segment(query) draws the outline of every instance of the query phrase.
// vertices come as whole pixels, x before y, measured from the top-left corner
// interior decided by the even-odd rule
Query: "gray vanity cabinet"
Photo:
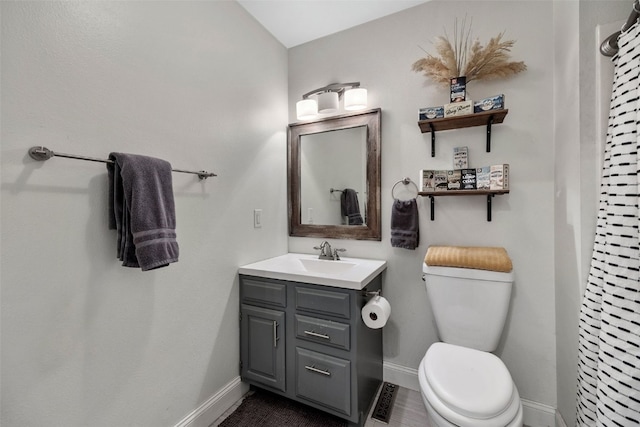
[[[241,376],[243,381],[333,414],[349,421],[351,425],[363,425],[382,379],[382,330],[366,328],[359,313],[370,297],[365,292],[381,290],[381,275],[377,276],[362,291],[244,275],[240,275],[241,329]]]

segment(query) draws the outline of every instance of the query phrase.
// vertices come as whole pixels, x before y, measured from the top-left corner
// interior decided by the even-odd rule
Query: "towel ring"
[[[393,187],[392,186],[391,194],[393,199],[396,200],[396,198],[394,194],[394,191],[397,185],[402,184],[407,185],[411,183],[412,184],[413,184],[416,190],[416,198],[419,194],[419,191],[418,186],[408,177],[406,177],[401,180],[395,183]]]

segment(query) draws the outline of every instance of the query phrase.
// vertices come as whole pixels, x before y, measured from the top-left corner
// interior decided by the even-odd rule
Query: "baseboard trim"
[[[383,380],[415,391],[419,391],[418,370],[384,361],[383,364]]]
[[[525,399],[521,399],[523,410],[524,424],[533,427],[566,427],[565,423],[559,424],[557,421],[559,416],[555,408],[547,405]],[[388,362],[383,362],[383,376],[384,380],[408,389],[416,391],[420,391],[417,369],[410,368]]]
[[[210,425],[230,408],[248,392],[249,388],[247,384],[241,382],[239,375],[231,381],[197,408],[181,420],[175,427],[207,427]]]
[[[521,398],[523,409],[524,424],[531,427],[556,427],[556,410],[554,407],[529,400]]]

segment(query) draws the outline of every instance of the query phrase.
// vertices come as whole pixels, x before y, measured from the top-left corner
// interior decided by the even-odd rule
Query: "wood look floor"
[[[429,427],[425,408],[420,393],[406,388],[399,387],[391,415],[391,418],[388,424],[374,419],[369,415],[364,427],[380,427],[384,426],[391,427]],[[237,402],[209,427],[216,427],[240,405],[241,400]],[[377,396],[374,401],[374,405],[377,400]],[[372,406],[371,412],[374,410]]]

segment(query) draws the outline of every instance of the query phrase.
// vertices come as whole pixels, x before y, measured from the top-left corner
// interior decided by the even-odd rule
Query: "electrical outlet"
[[[254,228],[261,228],[262,226],[262,209],[254,209]]]

